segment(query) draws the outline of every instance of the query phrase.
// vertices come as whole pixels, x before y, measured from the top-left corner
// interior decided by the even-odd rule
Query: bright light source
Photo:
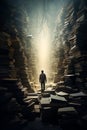
[[[48,27],[46,23],[44,23],[42,30],[39,36],[38,44],[37,48],[38,52],[38,69],[37,67],[38,71],[38,75],[42,69],[46,72],[47,75],[49,75],[49,59],[50,45],[50,40],[49,31]]]

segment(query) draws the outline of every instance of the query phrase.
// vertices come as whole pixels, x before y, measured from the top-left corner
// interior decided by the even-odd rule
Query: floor
[[[57,125],[55,125],[48,123],[45,122],[45,123],[42,122],[40,118],[36,118],[35,121],[32,121],[28,123],[28,125],[22,130],[63,130]]]

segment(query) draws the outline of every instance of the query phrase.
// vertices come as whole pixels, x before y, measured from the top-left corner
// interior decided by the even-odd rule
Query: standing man
[[[45,88],[45,84],[47,81],[46,75],[42,69],[40,76],[39,77],[39,81],[41,84],[41,92],[44,92]]]

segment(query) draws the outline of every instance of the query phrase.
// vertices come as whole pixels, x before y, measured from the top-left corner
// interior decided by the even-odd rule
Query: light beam
[[[46,22],[45,22],[43,26],[40,34],[39,35],[38,45],[37,43],[38,47],[37,45],[38,55],[38,69],[37,67],[38,75],[42,69],[43,70],[46,72],[47,76],[49,76],[49,66],[50,68],[49,63],[49,59],[50,55],[49,57],[50,47],[50,38],[49,29]]]

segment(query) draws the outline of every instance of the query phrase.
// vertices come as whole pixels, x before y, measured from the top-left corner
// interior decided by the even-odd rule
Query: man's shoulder
[[[46,75],[44,72],[43,75]]]

